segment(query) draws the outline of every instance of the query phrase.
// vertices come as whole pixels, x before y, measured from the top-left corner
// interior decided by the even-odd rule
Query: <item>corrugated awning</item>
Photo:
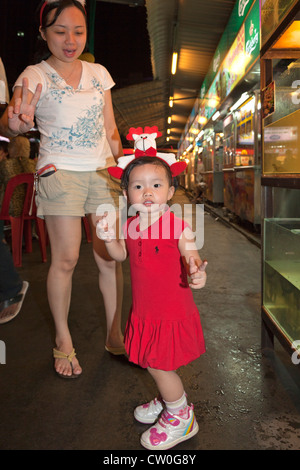
[[[130,126],[157,125],[164,136],[158,141],[158,145],[165,146],[172,145],[176,148],[200,90],[201,85],[208,71],[212,59],[235,4],[236,0],[161,0],[144,0],[147,11],[147,24],[151,48],[151,58],[154,81],[140,84],[113,91],[113,98],[118,126],[123,138],[126,135]],[[172,55],[174,51],[178,51],[178,62],[176,74],[171,76],[171,67]],[[168,102],[171,95],[175,98],[173,108],[169,109]],[[170,143],[166,142],[168,127],[170,131]],[[173,118],[169,127],[167,121],[169,114]]]

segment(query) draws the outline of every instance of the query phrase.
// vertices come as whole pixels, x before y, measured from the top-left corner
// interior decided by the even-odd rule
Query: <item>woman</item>
[[[106,349],[116,355],[124,352],[123,336],[121,332],[122,268],[109,257],[103,244],[95,235],[96,211],[99,204],[117,204],[119,193],[113,187],[106,168],[123,153],[121,142],[114,117],[110,90],[114,83],[107,70],[99,64],[92,64],[78,59],[85,47],[87,36],[86,14],[83,1],[71,0],[48,1],[42,4],[40,12],[40,33],[49,50],[47,58],[36,65],[27,67],[15,83],[13,98],[2,119],[1,131],[11,136],[29,131],[33,124],[34,114],[41,136],[40,151],[37,164],[39,177],[37,199],[38,215],[45,218],[51,246],[51,262],[47,282],[48,298],[56,329],[55,370],[62,378],[77,378],[83,371],[76,357],[68,324],[68,320],[73,272],[78,259],[81,240],[81,217],[87,213],[93,233],[93,252],[99,271],[99,285],[104,299],[107,323]]]

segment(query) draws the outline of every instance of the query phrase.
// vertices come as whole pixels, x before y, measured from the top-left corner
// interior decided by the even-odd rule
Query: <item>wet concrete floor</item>
[[[79,380],[62,380],[54,373],[52,354],[54,332],[46,295],[46,277],[49,265],[41,262],[38,242],[34,241],[34,253],[23,255],[23,266],[19,271],[23,279],[29,281],[30,285],[23,307],[18,317],[10,323],[0,326],[0,339],[6,344],[6,364],[0,364],[0,450],[72,450],[135,451],[142,450],[138,437],[147,427],[134,421],[133,414],[134,407],[153,398],[156,393],[155,385],[146,371],[129,363],[125,357],[112,356],[104,350],[105,322],[103,302],[97,286],[97,273],[90,246],[83,237],[80,260],[75,270],[70,315],[70,325],[76,350],[84,372]],[[207,212],[204,216],[205,224],[204,245],[199,254],[208,260],[208,280],[205,288],[193,293],[200,312],[206,341],[207,351],[202,357],[180,370],[189,399],[194,405],[200,431],[196,436],[176,447],[177,452],[208,450],[298,450],[300,446],[300,390],[299,371],[275,340],[275,350],[262,354],[260,340],[261,254],[259,248],[238,232]],[[124,327],[131,301],[128,261],[124,265],[125,288],[123,315]],[[175,202],[184,203],[190,202],[179,188]]]

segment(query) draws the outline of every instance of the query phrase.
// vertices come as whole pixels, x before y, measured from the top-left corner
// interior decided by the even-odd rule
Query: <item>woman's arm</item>
[[[112,101],[111,94],[111,90],[106,90],[105,93],[104,119],[104,124],[106,132],[106,136],[108,141],[114,157],[116,161],[119,157],[123,155],[123,150],[120,136],[117,127],[115,120]]]
[[[28,132],[34,126],[34,117],[36,105],[40,97],[42,86],[39,82],[33,95],[28,89],[28,79],[24,78],[22,82],[22,86],[16,86],[13,96],[0,121],[0,133],[8,137],[11,137]]]
[[[187,272],[190,278],[190,287],[195,289],[199,289],[205,286],[206,282],[206,274],[205,270],[207,265],[207,261],[202,261],[199,255],[196,245],[194,241],[193,236],[191,229],[188,226],[183,232],[181,237],[179,240],[178,247],[187,270]]]

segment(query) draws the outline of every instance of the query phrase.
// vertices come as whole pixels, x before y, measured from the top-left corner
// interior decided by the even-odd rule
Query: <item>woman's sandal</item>
[[[68,355],[65,353],[56,349],[53,349],[53,355],[54,359],[67,359],[69,362],[73,372],[73,366],[72,361],[73,359],[76,355],[75,349],[73,348],[72,352]],[[55,370],[55,371],[59,377],[66,379],[73,379],[77,378],[82,374],[77,374],[71,373],[73,374],[69,375],[62,374]]]
[[[124,346],[116,348],[117,347],[110,347],[105,345],[105,350],[110,353],[114,355],[126,355],[126,351]]]

